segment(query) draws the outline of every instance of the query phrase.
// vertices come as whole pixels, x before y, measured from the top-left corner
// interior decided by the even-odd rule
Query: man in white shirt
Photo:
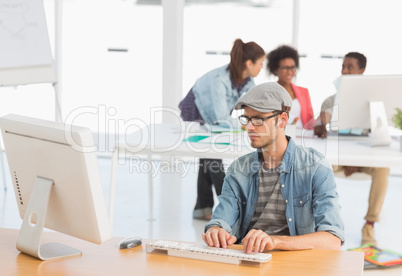
[[[334,166],[334,172],[343,171],[346,177],[358,172],[362,172],[370,175],[372,179],[371,187],[369,197],[368,211],[365,217],[366,222],[362,230],[362,244],[366,244],[370,243],[376,246],[376,242],[374,230],[374,223],[379,221],[379,215],[383,204],[387,189],[389,173],[389,168],[365,167],[343,166]],[[345,55],[342,66],[342,75],[351,74],[363,74],[365,70],[367,61],[366,57],[362,54],[357,52],[351,52]],[[331,120],[333,107],[335,104],[335,95],[332,95],[325,100],[322,105],[319,120],[321,120],[321,124],[317,124],[314,128],[314,134],[322,138],[327,138],[327,131],[326,126]]]

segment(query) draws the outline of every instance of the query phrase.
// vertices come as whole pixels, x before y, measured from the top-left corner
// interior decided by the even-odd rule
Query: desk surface
[[[245,132],[235,133],[217,133],[213,134],[209,133],[205,127],[193,122],[187,122],[182,124],[151,124],[132,133],[127,135],[119,140],[118,147],[121,152],[124,149],[130,153],[138,154],[142,153],[159,155],[158,154],[210,158],[218,156],[223,159],[228,158],[238,157],[254,150],[248,141],[246,143],[247,136]],[[183,142],[186,138],[196,142]]]
[[[338,139],[334,137],[327,139],[316,138],[308,137],[309,138],[298,137],[295,143],[308,147],[314,148],[323,154],[329,161],[333,165],[359,166],[370,167],[402,167],[402,153],[399,149],[399,141],[393,140],[390,146],[370,146],[370,138],[362,138],[358,139],[353,137],[349,139],[342,137]]]
[[[136,154],[144,153],[147,154],[161,154],[210,158],[232,159],[238,157],[255,150],[251,147],[246,133],[224,133],[195,143],[189,142],[183,142],[183,139],[193,136],[211,135],[202,127],[195,123],[187,123],[182,125],[176,124],[152,124],[134,133],[130,134],[119,143],[119,150],[125,149],[129,152]],[[321,152],[334,165],[362,166],[375,167],[402,167],[402,153],[399,148],[399,141],[393,140],[391,146],[383,147],[371,147],[369,138],[364,137],[360,139],[353,138],[347,139],[344,137],[333,137],[326,139],[314,138],[309,131],[304,131],[301,136],[295,139],[296,143],[308,147],[314,148]],[[230,145],[223,143],[219,144],[219,142],[230,142]]]
[[[343,275],[363,275],[363,252],[320,250],[288,251],[282,251],[270,252],[273,256],[272,260],[259,268],[202,261],[176,257],[150,254],[145,253],[145,246],[127,250],[118,250],[118,243],[122,238],[113,238],[102,245],[98,245],[53,232],[44,232],[42,241],[46,243],[54,241],[78,248],[84,252],[82,256],[50,261],[41,261],[21,253],[15,247],[18,231],[14,229],[0,229],[0,262],[2,275],[139,275],[207,275],[217,271],[221,275],[296,275],[300,276],[305,275],[311,276],[316,275],[336,276]]]

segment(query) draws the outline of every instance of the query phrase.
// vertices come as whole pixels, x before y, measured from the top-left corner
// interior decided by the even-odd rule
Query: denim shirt
[[[311,148],[305,148],[295,144],[291,137],[286,137],[289,141],[284,157],[279,168],[280,174],[281,192],[286,204],[286,218],[291,236],[300,235],[321,231],[326,231],[338,237],[344,243],[343,223],[340,214],[340,208],[334,175],[330,164],[321,153]],[[245,236],[257,204],[259,180],[259,174],[258,151],[243,156],[232,163],[227,172],[224,182],[218,205],[213,213],[212,220],[206,224],[205,231],[212,226],[218,226],[223,228],[230,234],[236,236],[238,243]]]
[[[239,127],[240,125],[237,118],[232,118],[230,114],[235,104],[242,94],[246,92],[255,85],[254,79],[250,79],[239,92],[236,88],[232,86],[232,82],[230,78],[230,73],[227,65],[211,70],[198,79],[192,88],[195,98],[195,103],[202,117],[207,123],[212,124],[216,122],[222,122],[224,127],[228,124]]]

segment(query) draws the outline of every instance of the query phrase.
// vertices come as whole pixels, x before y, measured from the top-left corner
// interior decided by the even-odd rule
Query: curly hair
[[[291,58],[295,61],[295,65],[298,70],[299,66],[299,56],[298,51],[294,48],[290,46],[286,45],[282,45],[268,53],[267,58],[267,69],[270,74],[274,74],[275,76],[275,72],[279,67],[279,65],[280,61],[286,58]]]

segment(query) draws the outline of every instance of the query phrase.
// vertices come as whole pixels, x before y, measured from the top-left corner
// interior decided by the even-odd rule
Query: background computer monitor
[[[376,125],[378,117],[381,112],[376,105],[374,112],[370,108],[370,102],[378,102],[382,104],[385,110],[385,121],[388,125],[393,126],[392,117],[396,112],[395,107],[402,108],[402,75],[343,75],[341,77],[335,102],[337,105],[333,115],[332,126],[336,125],[340,129],[363,128],[370,128],[373,134],[373,124]],[[374,123],[370,117],[376,118]]]
[[[343,75],[341,77],[337,95],[337,102],[339,106],[338,123],[340,129],[347,128],[370,128],[371,126],[369,104],[370,101],[380,101],[384,103],[388,124],[393,125],[392,121],[392,116],[396,113],[395,108],[397,107],[402,108],[402,75]]]
[[[23,220],[17,243],[17,249],[23,252],[43,260],[82,254],[79,250],[59,244],[40,244],[40,238],[44,227],[91,242],[99,244],[111,238],[110,224],[105,204],[98,166],[97,155],[94,149],[93,135],[89,129],[43,120],[11,114],[0,118],[0,125],[13,186],[20,216]]]

